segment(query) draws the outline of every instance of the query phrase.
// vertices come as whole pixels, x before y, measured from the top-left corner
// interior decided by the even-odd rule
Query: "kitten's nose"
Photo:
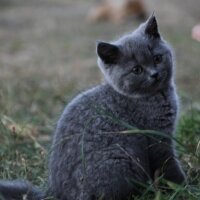
[[[150,75],[152,77],[150,78],[157,79],[158,77],[158,72],[155,72]]]

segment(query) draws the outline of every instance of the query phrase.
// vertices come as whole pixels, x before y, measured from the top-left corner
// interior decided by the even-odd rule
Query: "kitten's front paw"
[[[187,183],[186,176],[181,167],[178,161],[175,161],[177,160],[173,158],[171,159],[167,162],[164,165],[161,171],[162,171],[163,177],[167,180],[173,182],[177,184],[185,184]]]

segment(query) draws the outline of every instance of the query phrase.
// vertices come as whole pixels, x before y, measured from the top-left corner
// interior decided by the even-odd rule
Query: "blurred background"
[[[136,18],[119,19],[119,23],[111,20],[90,22],[90,11],[101,1],[89,0],[16,0],[0,0],[0,74],[1,96],[0,103],[7,114],[24,119],[24,115],[28,115],[25,119],[32,118],[38,118],[38,113],[45,118],[51,118],[51,115],[56,115],[62,110],[67,98],[82,90],[91,86],[97,84],[101,81],[101,75],[96,63],[95,44],[97,40],[103,40],[107,41],[112,40],[127,32],[130,32],[144,20]],[[177,61],[177,75],[176,80],[180,94],[186,96],[194,101],[198,101],[200,94],[200,44],[191,38],[191,30],[194,25],[200,22],[200,1],[196,0],[170,0],[166,1],[154,0],[143,1],[147,17],[155,10],[161,33],[172,45],[175,49]],[[115,12],[115,8],[111,8],[109,12]],[[117,16],[121,15],[118,11]],[[110,2],[116,2],[120,0],[112,1]]]
[[[108,18],[101,20],[93,19],[96,9],[101,2],[100,0],[0,0],[0,112],[1,116],[0,139],[5,144],[9,144],[10,140],[5,136],[7,129],[16,137],[22,137],[17,135],[18,133],[23,134],[28,136],[40,150],[42,156],[45,151],[35,138],[40,138],[40,141],[50,141],[49,137],[53,131],[57,119],[68,101],[81,91],[86,89],[101,82],[101,75],[96,63],[95,45],[97,40],[102,40],[107,41],[112,40],[127,32],[134,30],[140,23],[144,21],[145,15],[148,16],[154,11],[157,17],[160,30],[165,39],[169,41],[175,50],[177,62],[176,81],[183,104],[182,108],[184,111],[184,104],[196,104],[200,99],[200,43],[192,39],[191,35],[191,31],[194,25],[200,23],[200,0],[148,0],[144,1],[144,11],[142,16],[129,16],[118,18]],[[10,169],[16,169],[16,164],[9,164],[9,159],[19,159],[20,170],[25,156],[19,156],[16,152],[8,159],[6,156],[9,147],[1,144],[0,158],[3,163],[2,168],[5,173],[0,175],[6,178],[14,177],[16,173],[15,171],[11,174]],[[107,12],[119,12],[118,8],[109,8]],[[36,158],[29,166],[39,162],[41,158]],[[17,140],[19,144],[24,142],[21,140]],[[25,171],[20,171],[22,176]]]

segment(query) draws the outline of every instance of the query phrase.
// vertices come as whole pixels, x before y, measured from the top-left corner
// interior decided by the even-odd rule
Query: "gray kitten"
[[[159,33],[155,16],[151,16],[148,20],[133,32],[111,43],[99,42],[97,46],[98,64],[105,78],[105,83],[102,84],[79,95],[66,107],[58,123],[55,131],[49,165],[49,175],[48,188],[46,194],[39,194],[37,190],[30,185],[25,183],[21,186],[19,182],[0,182],[0,191],[7,199],[11,199],[12,195],[6,195],[6,191],[15,194],[19,191],[19,197],[15,198],[20,200],[22,193],[22,189],[28,193],[28,199],[40,199],[48,196],[52,196],[61,200],[95,200],[99,199],[108,200],[127,200],[129,197],[140,194],[150,182],[154,180],[156,173],[168,180],[180,184],[185,182],[185,176],[176,157],[173,142],[171,138],[175,129],[177,114],[177,97],[173,79],[173,62],[172,51],[169,46],[162,38]],[[130,134],[124,131],[135,128],[143,130]],[[159,134],[150,134],[150,132],[144,130],[153,130],[161,133]]]

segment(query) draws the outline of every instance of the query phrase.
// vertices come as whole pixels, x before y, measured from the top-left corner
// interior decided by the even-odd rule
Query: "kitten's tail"
[[[0,181],[0,200],[40,200],[44,199],[44,197],[45,193],[41,191],[37,188],[27,181],[22,181],[16,180],[14,181]]]

